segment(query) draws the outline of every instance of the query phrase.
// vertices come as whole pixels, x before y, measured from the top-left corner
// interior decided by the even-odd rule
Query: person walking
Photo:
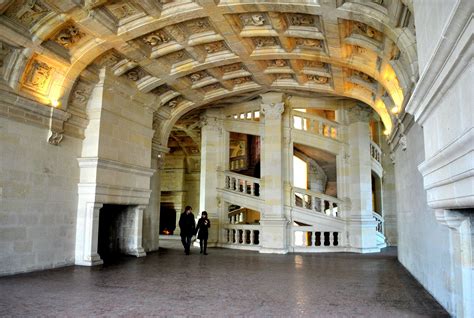
[[[188,255],[190,254],[190,249],[192,237],[195,233],[195,221],[191,206],[185,206],[185,212],[181,213],[179,223],[181,239],[183,246],[185,250],[185,254]]]
[[[208,220],[208,215],[206,211],[201,212],[201,217],[198,221],[196,229],[197,237],[200,241],[200,253],[206,255],[208,255],[207,251],[208,229],[211,227],[209,218]]]

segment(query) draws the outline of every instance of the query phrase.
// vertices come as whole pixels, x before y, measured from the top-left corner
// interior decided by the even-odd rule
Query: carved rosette
[[[262,104],[261,107],[261,111],[265,116],[265,120],[281,120],[282,114],[284,111],[284,103],[282,102],[280,103]]]

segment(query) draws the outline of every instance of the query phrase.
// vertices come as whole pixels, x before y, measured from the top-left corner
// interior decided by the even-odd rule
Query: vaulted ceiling
[[[0,51],[2,80],[17,93],[70,112],[78,121],[86,119],[84,105],[94,81],[93,70],[105,66],[110,68],[115,76],[125,78],[141,92],[156,96],[156,108],[168,108],[172,115],[180,116],[193,109],[206,105],[231,103],[249,99],[268,91],[280,91],[292,94],[338,96],[360,100],[372,107],[380,116],[388,132],[394,123],[393,113],[401,112],[418,77],[415,33],[410,0],[290,0],[283,1],[245,0],[142,0],[120,1],[92,0],[13,0],[0,3]]]

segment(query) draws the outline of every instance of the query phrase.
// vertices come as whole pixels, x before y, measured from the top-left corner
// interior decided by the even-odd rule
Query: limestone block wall
[[[80,156],[82,140],[66,136],[58,146],[50,145],[47,141],[48,129],[28,125],[0,117],[0,257],[0,275],[58,267],[74,263],[74,253],[77,199],[77,184],[79,180],[79,170],[76,158]]]
[[[435,212],[426,205],[426,193],[423,187],[423,179],[417,167],[424,159],[423,146],[423,132],[419,125],[415,124],[407,134],[408,146],[404,152],[398,146],[395,159],[395,169],[398,229],[398,254],[399,260],[410,272],[448,311],[452,311],[452,304],[450,288],[451,273],[450,240],[447,227],[441,225],[436,221]]]
[[[420,72],[422,73],[430,58],[434,51],[437,44],[437,42],[432,39],[439,39],[446,25],[446,22],[452,11],[458,1],[456,0],[430,1],[422,0],[414,0],[414,11],[416,27],[416,36],[418,51],[418,59]],[[421,28],[418,26],[424,26]]]

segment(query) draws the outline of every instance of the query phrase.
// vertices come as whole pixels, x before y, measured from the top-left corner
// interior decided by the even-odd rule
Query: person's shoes
[[[185,252],[186,255],[190,255],[190,252],[188,251]]]
[[[204,253],[202,252],[204,251],[200,250],[200,254]]]
[[[202,253],[205,255],[208,255],[208,253],[206,252]]]

